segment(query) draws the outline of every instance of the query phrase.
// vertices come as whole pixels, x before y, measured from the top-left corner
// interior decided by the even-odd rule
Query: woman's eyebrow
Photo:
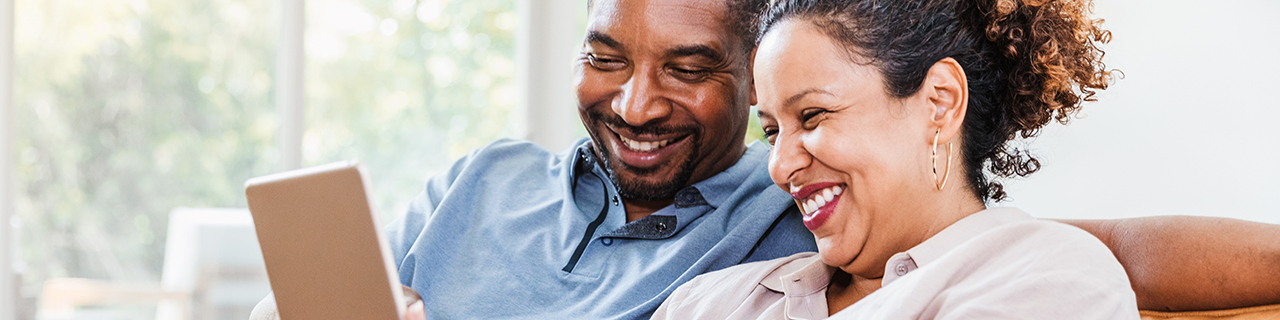
[[[827,95],[834,96],[831,92],[825,89],[819,88],[810,88],[803,91],[793,95],[784,101],[784,106],[794,104],[810,94],[823,94]]]

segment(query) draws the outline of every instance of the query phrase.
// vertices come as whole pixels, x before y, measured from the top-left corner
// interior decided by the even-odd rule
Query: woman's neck
[[[903,229],[916,231],[896,240],[886,252],[890,255],[910,249],[935,235],[956,222],[970,215],[986,209],[985,204],[970,193],[966,188],[951,187],[937,198],[921,202],[935,204],[931,206],[915,208],[920,214],[929,219],[917,219],[916,223]],[[833,275],[826,293],[829,316],[859,301],[881,287],[884,267],[890,257],[885,255],[862,267],[867,270],[838,268]],[[931,222],[922,224],[917,221],[929,221]],[[854,270],[852,273],[844,270]]]
[[[869,279],[850,274],[841,270],[837,269],[833,275],[826,292],[828,315],[832,315],[859,301],[881,287],[882,278]]]

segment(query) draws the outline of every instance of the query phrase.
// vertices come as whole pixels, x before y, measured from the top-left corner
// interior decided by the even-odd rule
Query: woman
[[[792,193],[818,243],[819,252],[744,265],[701,276],[676,290],[658,311],[655,318],[860,318],[879,319],[938,318],[1087,319],[1138,318],[1134,294],[1120,264],[1098,239],[1079,229],[1059,223],[1036,220],[1014,208],[986,208],[986,203],[1004,199],[1003,187],[987,177],[1025,176],[1039,169],[1038,161],[1008,144],[1016,137],[1032,137],[1050,121],[1066,122],[1097,89],[1105,89],[1111,78],[1095,45],[1110,37],[1089,14],[1089,1],[1041,0],[785,0],[773,7],[764,21],[754,67],[762,128],[773,145],[769,173],[778,186]]]

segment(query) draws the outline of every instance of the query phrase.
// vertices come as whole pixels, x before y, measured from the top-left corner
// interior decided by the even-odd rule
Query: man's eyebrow
[[[617,49],[623,49],[623,48],[620,42],[610,36],[598,31],[588,31],[588,32],[585,38],[585,43],[598,43],[610,47]]]
[[[818,88],[810,88],[803,91],[792,96],[785,100],[784,105],[791,105],[797,102],[803,98],[810,94],[816,94],[835,95],[830,92],[824,89]]]
[[[666,52],[667,56],[672,57],[699,56],[716,62],[723,61],[724,55],[711,47],[706,45],[684,45],[686,46],[681,46],[671,49]]]

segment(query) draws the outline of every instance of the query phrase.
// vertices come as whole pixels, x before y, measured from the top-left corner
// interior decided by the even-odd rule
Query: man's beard
[[[613,161],[613,155],[607,146],[598,146],[597,150],[601,151],[601,160],[610,180],[623,198],[646,200],[655,200],[673,197],[676,193],[685,187],[691,178],[696,165],[701,144],[699,139],[701,135],[700,128],[693,126],[676,127],[668,126],[632,126],[628,124],[618,116],[592,110],[587,112],[594,121],[604,123],[612,127],[627,130],[634,134],[646,134],[661,135],[677,132],[689,132],[683,139],[689,140],[690,150],[689,156],[680,165],[674,176],[664,181],[653,183],[642,182],[638,179],[628,180],[620,180],[618,172],[624,170],[639,176],[649,174],[666,166],[660,166],[653,168],[639,168],[631,166],[621,161]],[[614,134],[611,132],[600,132],[596,134]]]

